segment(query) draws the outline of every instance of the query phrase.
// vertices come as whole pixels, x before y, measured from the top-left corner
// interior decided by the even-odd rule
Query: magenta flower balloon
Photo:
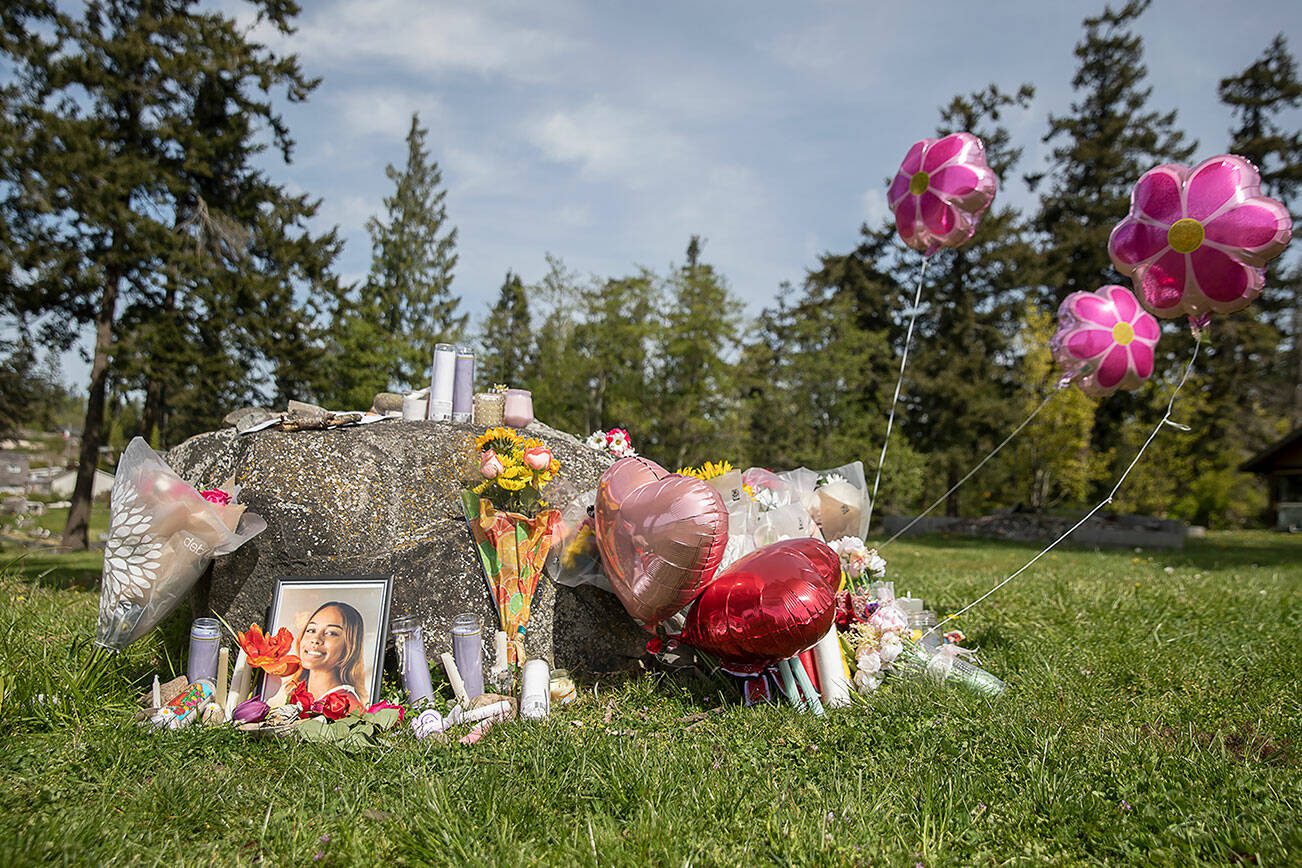
[[[1285,249],[1292,235],[1292,216],[1282,203],[1261,194],[1259,173],[1249,161],[1235,155],[1219,155],[1190,168],[1173,164],[1160,165],[1144,174],[1132,189],[1130,214],[1112,230],[1108,250],[1116,269],[1134,280],[1148,309],[1166,319],[1184,314],[1198,320],[1212,313],[1229,314],[1245,307],[1261,294],[1265,279],[1264,265]]]
[[[1051,348],[1056,361],[1084,393],[1093,397],[1104,397],[1120,389],[1131,391],[1137,388],[1152,375],[1154,368],[1154,350],[1160,335],[1160,328],[1155,318],[1141,308],[1131,291],[1118,285],[1107,285],[1093,292],[1073,292],[1063,301],[1058,311],[1059,329],[1051,341]]]
[[[994,199],[998,184],[997,178],[986,162],[983,144],[979,138],[967,132],[959,132],[937,139],[924,139],[915,143],[908,151],[888,192],[888,203],[895,215],[897,231],[907,245],[929,256],[943,247],[959,247],[970,239]]]

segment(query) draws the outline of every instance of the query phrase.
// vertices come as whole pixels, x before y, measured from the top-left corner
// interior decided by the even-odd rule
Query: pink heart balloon
[[[635,457],[619,460],[604,472],[599,484],[595,509],[596,536],[605,571],[617,596],[634,619],[649,629],[684,608],[711,582],[720,563],[727,540],[728,515],[720,492],[702,480],[673,474],[648,459]]]
[[[835,596],[841,573],[839,556],[823,542],[810,538],[783,540],[758,549],[729,566],[701,593],[688,616],[682,640],[717,657],[723,669],[738,675],[756,674],[774,663],[793,657],[815,644],[830,630],[835,613]]]

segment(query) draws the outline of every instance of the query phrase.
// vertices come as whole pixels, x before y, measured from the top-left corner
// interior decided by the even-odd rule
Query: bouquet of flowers
[[[542,440],[521,437],[513,428],[491,428],[475,440],[480,481],[462,494],[464,512],[483,565],[490,593],[496,604],[503,629],[508,635],[508,662],[517,664],[523,661],[523,641],[531,611],[531,603],[556,533],[561,514],[543,500],[542,489],[554,479],[561,467]]]
[[[238,503],[238,488],[209,490],[201,493],[184,482],[141,438],[132,439],[119,463],[111,497],[109,531],[105,546],[102,587],[96,644],[118,652],[150,630],[174,610],[215,556],[231,553],[266,528],[265,521]]]

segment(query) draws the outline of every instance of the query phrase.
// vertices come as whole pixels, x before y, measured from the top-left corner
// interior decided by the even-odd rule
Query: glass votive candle
[[[392,622],[391,631],[399,657],[401,674],[410,702],[413,706],[431,699],[434,694],[428,662],[424,645],[422,627],[417,617],[408,615],[397,618]]]
[[[499,426],[504,423],[504,416],[505,396],[498,392],[475,394],[473,405],[473,425],[489,428]]]
[[[506,425],[516,428],[525,428],[534,421],[532,397],[530,391],[521,389],[509,389],[505,391],[504,420]]]
[[[191,628],[187,666],[187,680],[192,683],[202,680],[216,681],[221,634],[219,622],[213,618],[198,618],[193,623]]]
[[[479,617],[472,613],[457,615],[452,622],[451,633],[454,661],[464,684],[467,696],[472,699],[484,693],[482,629]]]

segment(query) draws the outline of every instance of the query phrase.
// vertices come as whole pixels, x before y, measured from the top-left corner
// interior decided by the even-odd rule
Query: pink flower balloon
[[[1065,298],[1059,309],[1059,329],[1050,342],[1054,358],[1084,393],[1093,397],[1104,397],[1120,389],[1134,390],[1150,377],[1154,369],[1154,350],[1160,335],[1160,328],[1155,318],[1141,308],[1131,291],[1118,285],[1107,285],[1093,292],[1074,292]]]
[[[915,143],[908,151],[888,192],[888,203],[895,215],[898,234],[907,245],[929,256],[942,247],[959,247],[971,238],[985,212],[994,200],[998,184],[997,178],[986,162],[983,144],[979,138],[967,132],[959,132],[937,139],[924,139]]]
[[[1132,189],[1130,214],[1112,230],[1108,251],[1116,268],[1134,280],[1148,309],[1166,319],[1184,314],[1198,320],[1212,313],[1228,314],[1244,308],[1261,293],[1265,281],[1264,264],[1284,250],[1292,235],[1292,216],[1280,202],[1261,194],[1259,173],[1249,161],[1235,155],[1219,155],[1190,168],[1173,164],[1160,165],[1144,174]]]

